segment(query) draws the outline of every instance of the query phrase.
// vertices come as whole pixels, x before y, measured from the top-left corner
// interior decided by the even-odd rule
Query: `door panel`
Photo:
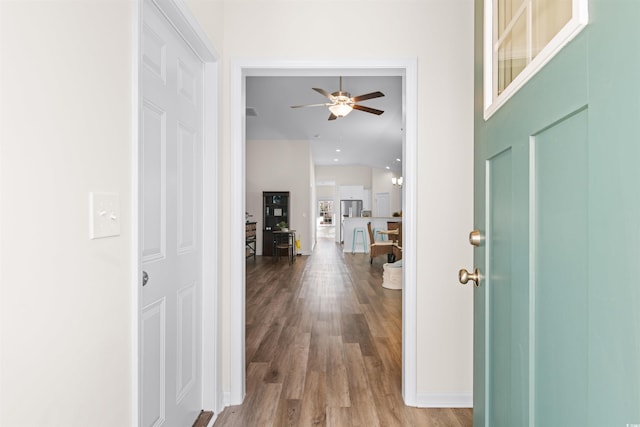
[[[590,41],[591,48],[607,54],[589,56],[589,73],[594,82],[590,87],[589,143],[588,184],[590,189],[589,200],[589,273],[588,306],[589,322],[588,369],[590,373],[588,394],[590,404],[588,414],[592,426],[611,425],[640,424],[640,295],[640,286],[636,277],[640,256],[638,240],[640,233],[640,168],[637,163],[640,158],[640,29],[640,1],[595,1],[592,13],[602,24],[593,26]]]
[[[141,228],[142,232],[141,263],[150,280],[142,289],[141,328],[141,426],[184,426],[193,424],[202,408],[201,364],[202,334],[201,328],[202,262],[202,171],[203,63],[186,44],[162,13],[150,0],[143,3],[142,67],[141,198]]]
[[[176,376],[177,380],[176,393],[176,402],[181,402],[197,380],[196,376],[197,370],[197,326],[196,322],[197,306],[196,296],[197,288],[195,282],[178,291],[177,304],[178,313],[177,318],[178,325],[177,330],[177,368]]]
[[[196,241],[195,237],[197,222],[197,198],[195,192],[197,185],[198,160],[196,151],[197,147],[197,133],[193,130],[187,128],[181,123],[179,124],[177,153],[178,183],[177,187],[178,211],[178,252],[181,254],[186,254],[195,250],[195,245]]]
[[[143,262],[148,262],[165,257],[166,237],[165,197],[166,193],[166,114],[161,108],[154,105],[148,101],[144,101],[142,109],[142,135],[149,141],[156,141],[152,144],[142,144],[142,155],[143,159],[141,172],[142,180],[142,193],[141,214],[145,219],[143,223],[142,253]]]
[[[487,247],[489,263],[486,268],[487,348],[494,350],[486,356],[488,410],[487,417],[488,425],[499,427],[522,425],[526,418],[526,397],[527,345],[526,327],[528,319],[525,301],[517,301],[521,294],[517,292],[512,260],[514,232],[513,207],[514,151],[510,148],[486,160],[487,174]]]
[[[485,233],[484,245],[475,249],[474,258],[483,275],[474,299],[474,426],[581,427],[640,425],[640,288],[635,274],[640,256],[640,95],[640,2],[624,0],[591,0],[589,6],[590,24],[488,120],[483,120],[481,66],[476,67],[475,162],[474,227]],[[476,58],[482,58],[482,1],[477,1],[476,6]]]
[[[588,109],[584,109],[558,122],[532,138],[533,165],[531,169],[534,192],[532,199],[532,250],[533,328],[535,332],[534,347],[534,416],[536,425],[560,426],[586,423],[587,385],[588,301],[585,286],[588,281],[587,249],[588,245],[587,128]]]
[[[143,309],[141,327],[142,333],[141,358],[144,362],[142,368],[142,394],[144,401],[141,410],[141,426],[155,426],[162,425],[166,419],[165,400],[166,380],[165,357],[166,352],[165,333],[166,318],[165,299],[161,299]]]

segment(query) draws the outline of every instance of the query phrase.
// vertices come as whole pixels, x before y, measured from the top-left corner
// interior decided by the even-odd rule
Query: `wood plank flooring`
[[[381,426],[472,427],[472,409],[422,409],[404,406],[401,394],[401,291],[381,288],[383,257],[378,257],[371,266],[367,254],[342,254],[340,246],[327,239],[320,239],[312,256],[299,256],[292,265],[283,257],[278,263],[268,256],[247,260],[246,319],[246,362],[247,394],[242,405],[228,407],[217,418],[214,426]]]

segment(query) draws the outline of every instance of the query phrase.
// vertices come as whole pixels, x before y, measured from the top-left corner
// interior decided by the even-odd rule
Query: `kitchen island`
[[[361,237],[357,237],[357,243],[354,251],[357,253],[368,253],[369,239],[367,228],[367,223],[371,221],[372,232],[374,229],[387,230],[387,222],[401,222],[403,217],[345,217],[343,220],[343,253],[352,253],[353,243],[354,229],[360,227],[364,230],[365,240],[364,248],[363,246]],[[381,239],[382,237],[378,235],[377,239]]]

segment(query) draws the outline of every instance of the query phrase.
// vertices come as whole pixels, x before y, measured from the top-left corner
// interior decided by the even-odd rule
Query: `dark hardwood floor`
[[[247,260],[246,317],[246,360],[247,394],[243,405],[227,407],[216,420],[215,426],[425,426],[468,427],[472,425],[472,409],[421,409],[404,406],[401,394],[401,291],[381,288],[383,257],[378,257],[371,266],[367,254],[343,254],[339,246],[329,239],[320,239],[312,256],[300,256],[290,265],[284,256],[276,263],[270,256]]]

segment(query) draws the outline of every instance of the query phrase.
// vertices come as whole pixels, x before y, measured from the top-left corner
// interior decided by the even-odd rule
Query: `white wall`
[[[301,254],[309,254],[311,249],[312,230],[311,226],[313,215],[311,208],[312,200],[311,175],[312,171],[309,167],[309,161],[311,154],[309,143],[305,141],[261,141],[252,140],[246,142],[246,201],[247,211],[254,215],[253,220],[257,222],[257,254],[262,255],[262,232],[263,228],[262,207],[262,191],[290,191],[290,214],[289,226],[297,231],[297,235],[301,240]]]
[[[334,181],[337,186],[349,186],[360,185],[366,188],[371,188],[372,168],[365,166],[354,165],[344,166],[323,166],[319,165],[315,166],[316,180],[319,181]],[[338,192],[336,188],[336,195]]]
[[[131,356],[131,293],[131,167],[133,100],[132,71],[132,30],[137,8],[132,1],[57,1],[1,1],[0,6],[1,55],[0,138],[0,426],[126,426],[131,424]],[[119,192],[122,215],[120,236],[89,241],[89,191]]]
[[[473,374],[472,364],[473,350],[473,288],[461,286],[457,280],[457,272],[463,265],[473,266],[472,248],[468,242],[468,234],[473,228],[473,126],[471,122],[473,83],[470,77],[473,67],[473,1],[469,0],[427,1],[429,11],[423,10],[418,16],[425,19],[422,24],[423,37],[416,38],[423,42],[424,55],[420,53],[418,165],[418,273],[418,359],[419,363],[418,390],[427,399],[432,394],[450,392],[471,391]]]
[[[225,2],[218,12],[225,14],[222,37],[219,16],[195,10],[207,32],[214,35],[214,40],[222,40],[223,95],[221,169],[223,206],[230,206],[231,198],[227,177],[230,173],[229,70],[232,59],[249,57],[342,59],[401,58],[418,58],[418,180],[417,229],[418,289],[418,372],[417,385],[420,398],[427,402],[432,395],[472,393],[472,289],[457,284],[456,275],[459,268],[472,265],[472,250],[466,241],[473,224],[472,158],[473,154],[473,0],[394,0],[334,2],[323,0],[296,2],[284,0],[237,0]],[[223,247],[221,260],[224,298],[229,298],[230,288],[229,251]],[[326,26],[337,18],[344,22],[357,22],[366,24],[340,26],[341,31],[333,33]],[[229,345],[229,313],[225,312],[224,343]],[[228,221],[230,212],[222,211],[222,221]],[[229,245],[228,233],[223,233],[223,245]],[[228,353],[223,366],[231,366]],[[322,180],[320,171],[316,170],[316,180]],[[230,387],[227,374],[225,389]]]
[[[317,200],[334,200],[337,193],[337,189],[335,185],[317,185],[316,188]],[[316,179],[316,183],[318,182]],[[315,172],[315,167],[314,170]]]

